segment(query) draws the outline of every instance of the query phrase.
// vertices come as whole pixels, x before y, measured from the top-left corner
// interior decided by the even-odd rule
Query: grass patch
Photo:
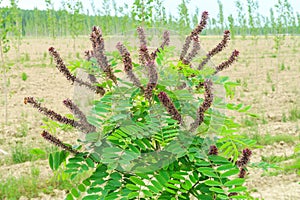
[[[295,107],[289,110],[289,120],[292,121],[298,121],[296,120],[300,119],[300,108],[299,107]]]
[[[281,142],[282,141],[288,144],[295,144],[296,141],[299,140],[299,137],[289,135],[289,134],[272,135],[268,134],[263,135],[258,133],[254,133],[256,134],[244,134],[244,136],[250,139],[257,141],[257,144],[260,145],[271,145],[275,143]]]
[[[38,179],[40,172],[38,168],[32,167],[31,170],[31,174],[28,176],[22,176],[18,178],[12,176],[8,177],[5,181],[0,182],[0,199],[8,199],[13,200],[18,199],[22,196],[25,196],[29,198],[37,197],[39,192],[40,188],[44,187],[44,183],[40,182],[39,184]]]
[[[15,145],[12,149],[11,160],[12,158],[12,163],[16,164],[18,163],[22,163],[27,161],[31,161],[33,159],[33,155],[29,153],[29,148],[25,146],[22,145],[22,144],[19,144]]]
[[[295,161],[290,164],[284,166],[284,171],[288,173],[292,173],[296,172],[300,177],[300,156],[298,153],[298,156],[295,160]]]
[[[293,159],[297,156],[294,154],[293,155],[287,156],[278,156],[274,155],[268,156],[262,156],[261,158],[263,162],[271,163],[272,164],[278,163],[292,159]]]
[[[44,160],[48,159],[50,153],[58,150],[58,148],[50,144],[45,146],[44,148],[32,148],[19,143],[20,144],[16,144],[11,150],[11,156],[10,158],[5,160],[5,161],[0,162],[0,164],[4,164],[8,165],[21,163],[29,161]]]

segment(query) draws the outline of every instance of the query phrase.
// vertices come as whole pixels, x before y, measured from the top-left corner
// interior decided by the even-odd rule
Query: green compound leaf
[[[138,185],[145,186],[145,183],[140,179],[134,176],[131,176],[130,179],[132,182]]]
[[[81,192],[85,192],[85,186],[82,184],[81,183],[78,187],[78,190]]]
[[[94,200],[99,198],[101,196],[97,195],[88,195],[84,197],[83,196],[82,200]]]
[[[236,178],[236,179],[228,181],[229,182],[224,183],[224,186],[227,186],[228,188],[228,186],[241,185],[245,182],[245,179],[241,178]]]
[[[228,192],[242,192],[247,190],[247,187],[243,186],[238,186],[240,187],[236,187],[228,190]]]
[[[224,194],[225,192],[223,189],[214,187],[210,187],[212,188],[209,188],[209,190],[214,192]]]
[[[128,194],[128,199],[132,199],[139,196],[139,193],[137,192],[132,192]]]
[[[71,188],[71,193],[74,197],[79,198],[80,197],[80,193],[74,188],[72,190]]]
[[[223,185],[219,182],[211,180],[207,180],[203,183],[209,186],[221,186]]]
[[[71,193],[70,193],[66,196],[65,200],[74,200],[74,199]]]
[[[222,176],[219,177],[223,178],[227,178],[226,177],[234,175],[239,173],[239,169],[233,169],[228,171],[227,171],[220,175]]]
[[[126,188],[128,188],[128,189],[133,191],[138,190],[141,188],[137,186],[132,184],[126,184]]]

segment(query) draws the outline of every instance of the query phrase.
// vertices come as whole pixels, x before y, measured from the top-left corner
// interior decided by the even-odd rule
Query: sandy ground
[[[48,145],[40,136],[41,131],[42,115],[29,106],[24,105],[23,100],[25,96],[33,96],[43,100],[44,105],[60,113],[68,113],[61,100],[74,97],[74,87],[58,72],[54,64],[50,65],[50,60],[47,51],[50,46],[56,47],[67,61],[72,60],[78,54],[82,56],[84,51],[91,47],[88,37],[81,37],[76,42],[76,51],[72,49],[72,40],[66,38],[53,40],[44,38],[34,39],[25,39],[20,48],[21,61],[17,64],[13,63],[8,74],[10,79],[8,111],[8,125],[4,125],[5,117],[4,110],[3,83],[1,87],[0,121],[1,125],[0,148],[9,153],[8,155],[0,154],[0,178],[3,182],[10,175],[17,177],[28,173],[30,162],[6,166],[5,161],[10,154],[14,146],[18,143],[31,147],[40,147]],[[288,134],[299,137],[300,121],[292,121],[282,122],[283,116],[288,116],[291,109],[296,107],[300,108],[300,37],[286,39],[277,56],[275,57],[276,52],[273,48],[274,42],[270,36],[267,40],[263,37],[256,41],[249,38],[245,40],[237,39],[231,42],[226,51],[222,53],[212,61],[218,63],[228,57],[233,49],[238,49],[241,53],[238,63],[220,74],[230,76],[231,80],[241,80],[242,86],[238,88],[234,101],[253,106],[252,112],[260,115],[266,122],[259,121],[256,129],[247,128],[243,129],[243,133],[250,134],[255,131],[261,134]],[[300,187],[299,183],[300,177],[295,174],[280,174],[276,176],[262,176],[264,171],[250,168],[248,178],[247,185],[254,189],[253,196],[267,200],[291,200],[300,199]],[[259,162],[262,155],[292,155],[295,147],[284,143],[278,143],[254,150],[252,161]],[[201,43],[204,51],[217,44],[221,37],[201,37]],[[47,165],[47,161],[36,161],[35,165],[41,170],[41,179],[51,176],[51,171]],[[106,49],[115,51],[115,44],[123,38],[106,37]],[[65,139],[71,143],[76,141],[77,133],[65,133],[56,135],[62,139]],[[61,199],[64,193],[56,190],[57,197],[52,197],[42,194],[36,199]],[[23,124],[27,124],[28,130],[25,137],[20,136],[20,130]],[[9,55],[9,62],[13,61],[16,54],[13,49]],[[27,81],[22,81],[21,76],[22,71],[26,73],[28,77]],[[181,46],[176,40],[173,44]],[[153,48],[158,44],[152,43]]]

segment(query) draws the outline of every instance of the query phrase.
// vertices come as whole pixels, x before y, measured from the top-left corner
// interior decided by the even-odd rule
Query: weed
[[[19,144],[15,145],[12,149],[12,153],[11,155],[12,161],[14,164],[18,163],[22,163],[27,161],[31,161],[32,160],[32,156],[29,152],[29,151],[28,147],[25,146],[21,144]]]
[[[76,58],[79,59],[80,59],[80,53],[78,52],[76,52]]]
[[[293,107],[293,108],[289,110],[289,120],[292,121],[298,121],[296,120],[300,119],[300,109],[297,107]]]
[[[300,158],[299,156],[294,160],[296,161],[294,161],[290,164],[286,164],[284,167],[284,171],[288,173],[291,173],[289,172],[293,173],[296,172],[299,176],[300,174]]]
[[[267,72],[267,83],[272,83],[272,81],[271,76],[269,72]]]
[[[275,92],[275,84],[272,84],[272,92]]]
[[[29,128],[27,122],[23,122],[25,121],[21,122],[20,128],[19,126],[17,129],[16,137],[26,137],[29,130]]]
[[[282,71],[285,70],[285,66],[283,62],[280,66],[280,70]]]
[[[262,161],[269,163],[278,163],[289,160],[295,158],[295,157],[294,153],[293,155],[287,156],[286,155],[282,156],[270,155],[272,156],[263,156],[261,157]]]
[[[284,122],[287,122],[287,118],[285,113],[283,113],[282,116],[282,120],[280,121]]]
[[[30,61],[30,58],[29,53],[25,53],[25,56],[24,61]]]
[[[258,133],[252,134],[250,134],[244,135],[250,139],[256,140],[258,145],[271,145],[275,143],[281,142],[282,141],[288,144],[295,144],[295,140],[296,141],[300,139],[298,137],[287,134],[280,134],[272,136],[272,135],[268,133],[268,134],[263,135],[257,132]]]
[[[241,125],[242,124],[244,127],[248,127],[257,126],[258,124],[257,120],[256,120],[252,118],[247,117],[243,118]]]
[[[46,60],[48,54],[49,53],[45,52],[43,54],[43,60]]]
[[[22,72],[21,77],[23,81],[26,81],[28,77],[26,73],[24,72]]]

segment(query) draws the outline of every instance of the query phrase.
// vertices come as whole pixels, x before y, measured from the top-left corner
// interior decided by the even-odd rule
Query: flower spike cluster
[[[227,61],[222,62],[221,64],[216,67],[216,71],[215,74],[227,68],[234,63],[237,59],[239,55],[239,51],[235,50],[232,53],[232,54]]]
[[[50,47],[49,50],[50,55],[53,56],[54,60],[55,60],[57,69],[62,73],[63,73],[65,77],[73,83],[76,82],[80,85],[82,85],[93,91],[98,94],[104,95],[105,91],[104,88],[103,88],[99,86],[94,86],[89,83],[82,80],[71,74],[71,73],[66,66],[60,55],[54,47]]]
[[[149,80],[144,93],[146,98],[146,99],[151,100],[152,96],[153,89],[156,87],[158,79],[158,76],[155,63],[154,61],[150,61],[147,63],[148,71]]]
[[[145,66],[146,64],[147,66],[147,63],[151,61],[151,59],[147,45],[145,32],[143,28],[142,27],[138,27],[137,30],[140,42],[140,48],[139,53],[140,63]]]
[[[193,39],[194,38],[196,37],[197,38],[198,36],[203,30],[206,27],[208,18],[208,12],[206,11],[205,10],[202,14],[201,20],[200,22],[186,38],[180,56],[180,60],[183,61],[187,53],[189,48],[190,48],[190,44]]]
[[[168,112],[172,117],[172,118],[176,120],[181,124],[182,124],[182,118],[180,114],[174,105],[174,104],[167,94],[164,92],[160,92],[158,95],[158,97],[160,101],[166,108]]]
[[[201,125],[201,124],[204,120],[204,114],[211,106],[213,101],[212,86],[212,81],[208,79],[204,82],[205,93],[204,94],[204,100],[202,104],[200,106],[197,111],[196,118],[192,124],[191,125],[190,131],[192,132],[197,129],[197,127]]]
[[[163,35],[163,39],[164,39],[161,45],[160,46],[161,49],[164,49],[164,47],[169,45],[170,41],[170,33],[169,31],[165,31]],[[153,61],[156,57],[158,52],[159,53],[160,51],[158,47],[154,52],[151,53],[151,58]]]
[[[104,46],[104,40],[103,38],[101,29],[98,27],[94,26],[92,30],[92,32],[90,36],[90,40],[92,41],[93,52],[93,56],[97,59],[98,64],[110,80],[111,79],[115,84],[117,83],[117,79],[115,75],[113,74],[111,66],[108,63],[107,58],[104,52],[105,51]]]
[[[79,119],[79,122],[84,129],[87,133],[94,132],[96,131],[96,127],[92,126],[94,125],[89,124],[85,115],[78,107],[75,103],[71,102],[73,101],[69,99],[67,99],[63,101],[63,103],[72,113],[75,116]]]
[[[133,72],[132,60],[131,59],[130,54],[126,47],[121,43],[119,42],[116,46],[122,56],[123,59],[122,59],[124,66],[124,70],[129,78],[133,83],[135,86],[141,88],[144,92],[144,90],[143,86],[142,86],[140,81]]]
[[[196,36],[195,36],[192,38],[193,42],[193,47],[191,51],[185,59],[183,59],[183,64],[184,64],[188,65],[197,54],[201,47],[200,46],[199,38],[197,34]]]
[[[24,99],[24,103],[26,104],[30,104],[40,112],[49,118],[58,122],[65,124],[67,124],[79,129],[84,132],[87,133],[90,131],[86,126],[72,119],[67,118],[45,107],[42,107],[40,103],[39,103],[32,97],[25,97]]]
[[[71,153],[76,154],[80,153],[69,146],[66,145],[57,138],[46,131],[44,130],[41,135],[44,139],[63,149],[70,152]]]
[[[209,151],[208,155],[218,155],[218,147],[217,149],[216,145],[211,145],[209,149]]]
[[[228,30],[224,31],[224,35],[222,41],[215,47],[206,54],[206,56],[203,61],[199,64],[198,69],[201,70],[206,63],[207,65],[207,63],[211,57],[212,57],[223,50],[227,45],[227,44],[230,39],[230,32],[231,31]]]

